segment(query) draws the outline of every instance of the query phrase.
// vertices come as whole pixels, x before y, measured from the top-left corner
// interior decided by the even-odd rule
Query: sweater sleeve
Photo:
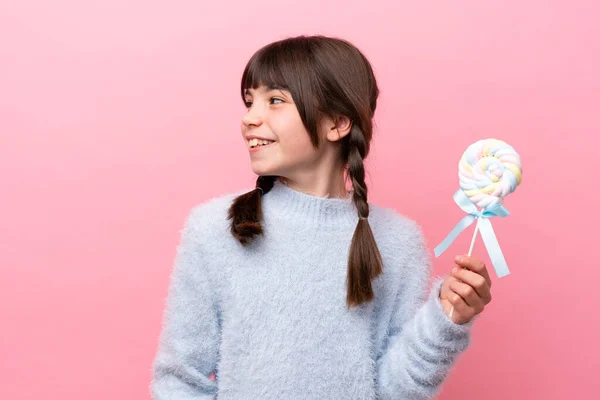
[[[460,325],[453,322],[445,313],[438,297],[444,277],[436,277],[432,290],[428,292],[430,272],[432,268],[424,237],[420,228],[415,223],[415,228],[410,237],[411,263],[408,267],[411,271],[410,281],[405,290],[398,290],[395,309],[390,322],[387,346],[377,361],[379,399],[418,400],[433,399],[439,392],[442,384],[460,353],[468,347],[470,340],[470,331],[473,321]]]
[[[209,378],[216,366],[220,336],[220,328],[216,304],[208,274],[204,267],[199,244],[201,236],[199,230],[200,221],[196,205],[189,214],[182,229],[169,284],[158,347],[152,366],[152,380],[150,384],[151,399],[156,400],[206,400],[215,398],[218,385]]]

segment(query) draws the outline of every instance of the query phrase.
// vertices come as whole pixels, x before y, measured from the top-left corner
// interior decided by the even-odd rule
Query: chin
[[[278,175],[276,169],[263,165],[259,165],[259,163],[254,164],[254,162],[251,167],[252,167],[252,171],[257,175],[263,176],[272,175]]]

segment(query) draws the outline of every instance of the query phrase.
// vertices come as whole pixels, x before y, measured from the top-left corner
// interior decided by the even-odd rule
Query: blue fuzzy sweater
[[[165,302],[162,329],[152,368],[151,395],[154,400],[272,400],[317,399],[321,400],[352,399],[434,399],[458,357],[469,345],[472,322],[462,325],[455,324],[444,313],[438,297],[443,277],[435,278],[430,288],[431,263],[422,231],[415,222],[391,209],[370,204],[369,221],[383,259],[383,273],[373,280],[374,300],[355,308],[346,308],[347,253],[359,217],[351,199],[317,197],[294,190],[277,180],[272,190],[262,197],[264,233],[245,248],[230,234],[227,210],[233,198],[245,191],[220,196],[193,207],[183,226]]]

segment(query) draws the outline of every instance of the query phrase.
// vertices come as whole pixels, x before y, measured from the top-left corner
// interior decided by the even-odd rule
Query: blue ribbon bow
[[[473,203],[460,188],[453,196],[454,200],[462,210],[469,214],[462,218],[448,235],[434,250],[435,256],[438,257],[449,247],[459,234],[476,220],[478,220],[479,230],[497,275],[500,278],[509,274],[509,270],[489,219],[494,216],[505,217],[511,213],[501,204],[497,204],[483,211],[479,211]]]

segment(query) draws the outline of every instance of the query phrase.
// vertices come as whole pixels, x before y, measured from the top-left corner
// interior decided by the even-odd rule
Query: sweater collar
[[[336,198],[322,197],[309,194],[293,189],[278,179],[274,182],[273,188],[262,197],[262,203],[263,211],[267,216],[271,213],[280,218],[291,221],[303,223],[307,225],[322,226],[336,226],[338,227],[342,225],[355,226],[358,221],[358,217],[357,210],[352,200],[352,191],[349,190],[347,198]]]

